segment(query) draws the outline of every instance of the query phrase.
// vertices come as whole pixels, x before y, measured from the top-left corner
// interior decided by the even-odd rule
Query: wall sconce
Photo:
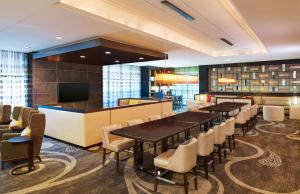
[[[297,76],[296,73],[297,75],[296,71],[293,71],[293,77],[292,75],[293,79],[296,79]]]
[[[286,69],[286,65],[284,64],[282,64],[282,71],[285,71]]]

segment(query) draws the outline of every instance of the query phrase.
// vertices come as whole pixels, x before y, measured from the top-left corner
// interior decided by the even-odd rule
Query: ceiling
[[[91,0],[87,1],[77,0],[42,0],[28,0],[24,1],[12,0],[2,0],[0,4],[0,49],[13,50],[25,52],[30,52],[66,44],[94,37],[101,37],[157,51],[165,52],[169,55],[169,60],[146,62],[141,62],[137,65],[167,66],[171,67],[242,62],[299,58],[300,54],[300,12],[300,0],[292,0],[287,1],[279,0],[203,0],[199,1],[187,0],[168,0],[194,17],[193,21],[187,20],[160,3],[160,0]],[[220,38],[225,38],[235,45],[230,46],[221,41]],[[60,36],[64,39],[57,40],[55,36]]]

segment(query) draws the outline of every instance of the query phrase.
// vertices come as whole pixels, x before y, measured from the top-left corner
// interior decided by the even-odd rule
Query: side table
[[[34,170],[33,161],[33,144],[32,139],[25,136],[17,136],[19,137],[14,137],[7,140],[9,143],[16,144],[27,144],[28,154],[27,158],[28,164],[28,171],[20,173],[18,173],[14,172],[18,169],[25,167],[27,165],[18,166],[20,167],[15,168],[11,171],[13,175],[19,175],[28,173]]]

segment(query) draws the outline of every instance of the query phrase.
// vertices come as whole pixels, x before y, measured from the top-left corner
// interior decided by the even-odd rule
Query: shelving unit
[[[277,65],[245,65],[228,67],[213,67],[209,68],[209,92],[234,93],[296,93],[300,93],[300,64],[279,64]],[[218,83],[218,79],[224,77],[229,78],[233,78],[237,81],[233,84]]]

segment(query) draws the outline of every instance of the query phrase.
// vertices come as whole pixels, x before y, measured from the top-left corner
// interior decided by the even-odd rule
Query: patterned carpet
[[[201,193],[219,194],[226,193],[230,194],[237,193],[249,194],[256,193],[300,193],[300,121],[286,119],[284,122],[276,123],[267,122],[260,120],[255,128],[251,131],[247,137],[238,136],[236,144],[236,148],[221,165],[216,159],[216,168],[215,172],[210,172],[209,179],[204,179],[203,172],[200,172],[198,178],[198,190],[194,191],[194,185],[190,184],[189,193]],[[29,174],[16,176],[10,174],[11,169],[23,162],[7,164],[5,170],[0,172],[0,178],[1,182],[0,189],[1,193],[78,193],[98,193],[109,194],[126,193],[137,194],[152,193],[153,185],[153,180],[150,175],[140,172],[137,175],[133,170],[132,166],[133,158],[128,159],[121,162],[121,174],[115,174],[115,163],[111,154],[104,167],[101,164],[102,153],[101,148],[93,151],[84,150],[46,137],[43,142],[41,163],[35,162],[36,169]],[[183,187],[168,184],[159,182],[158,193],[183,193]],[[181,176],[175,174],[173,179],[181,180]],[[121,158],[128,157],[124,153]]]

